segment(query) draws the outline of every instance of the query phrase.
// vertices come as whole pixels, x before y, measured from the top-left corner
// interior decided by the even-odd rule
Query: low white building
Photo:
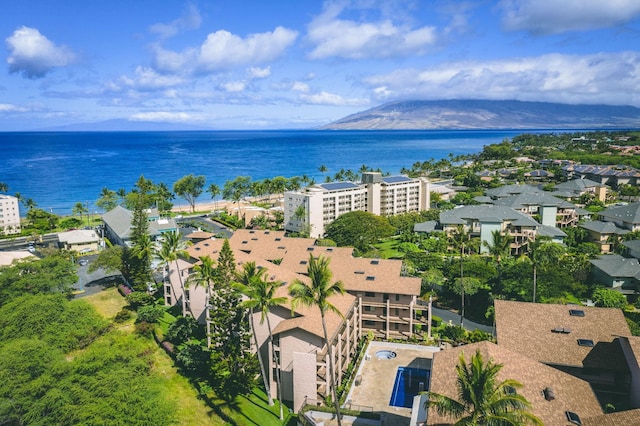
[[[63,248],[67,250],[75,251],[81,254],[98,250],[100,239],[96,231],[91,229],[87,230],[73,230],[59,233],[58,236],[59,241]]]
[[[429,181],[424,178],[410,178],[406,176],[383,176],[379,173],[373,172],[363,173],[361,183],[347,182],[336,182],[313,185],[300,191],[289,191],[284,194],[284,216],[285,230],[293,232],[308,232],[311,237],[319,238],[324,235],[326,226],[343,214],[353,211],[365,211],[378,215],[392,215],[415,211],[428,210],[430,203],[430,190]]]
[[[14,234],[18,234],[21,232],[20,215],[19,202],[17,198],[13,196],[2,194],[0,194],[0,232],[7,235]]]

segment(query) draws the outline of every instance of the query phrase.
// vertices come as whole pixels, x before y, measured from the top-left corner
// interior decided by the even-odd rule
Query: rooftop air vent
[[[378,265],[379,264],[379,260],[372,260],[371,259],[370,264],[374,265]]]
[[[555,394],[554,390],[550,387],[546,387],[543,391],[543,394],[545,398],[547,401],[551,401],[555,399]]]
[[[571,333],[571,328],[557,327],[553,329],[552,330],[553,333],[567,334]]]

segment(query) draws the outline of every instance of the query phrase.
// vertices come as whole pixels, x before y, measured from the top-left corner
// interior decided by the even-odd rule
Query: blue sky
[[[204,1],[140,0],[81,1],[77,0],[24,0],[3,2],[0,23],[3,70],[0,74],[0,131],[21,130],[114,119],[170,122],[221,129],[311,128],[395,99],[501,99],[640,106],[640,0],[507,0],[497,1],[377,0],[329,1],[299,0],[208,0]]]

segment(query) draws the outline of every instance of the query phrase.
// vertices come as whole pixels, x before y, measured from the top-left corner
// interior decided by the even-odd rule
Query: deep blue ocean
[[[90,212],[99,211],[94,204],[102,188],[130,190],[141,174],[156,183],[164,181],[170,188],[176,180],[187,174],[204,175],[208,184],[215,183],[222,187],[226,181],[239,176],[249,176],[254,180],[280,176],[288,177],[306,175],[321,183],[325,178],[318,168],[325,164],[331,177],[341,169],[358,171],[362,165],[394,174],[418,161],[447,157],[450,152],[455,155],[479,152],[485,146],[525,132],[520,130],[462,131],[289,131],[112,132],[14,132],[0,133],[0,181],[9,185],[9,195],[17,192],[36,201],[38,207],[59,214],[69,214],[75,202],[89,203]],[[175,199],[175,204],[186,204],[185,200]],[[209,200],[209,195],[205,193],[200,200]],[[529,133],[541,133],[546,131],[540,130]]]

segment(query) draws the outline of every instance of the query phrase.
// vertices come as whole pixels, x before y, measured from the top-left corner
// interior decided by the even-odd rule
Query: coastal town
[[[254,185],[238,177],[221,188],[210,186],[211,203],[197,202],[205,187],[204,177],[186,175],[171,190],[187,202],[186,207],[158,203],[157,186],[141,177],[133,190],[118,200],[115,192],[105,188],[99,198],[107,209],[93,218],[80,202],[71,218],[53,218],[27,198],[8,195],[6,185],[0,186],[0,269],[7,272],[58,255],[74,263],[76,283],[54,289],[23,287],[37,294],[60,292],[77,301],[90,300],[112,291],[122,302],[122,309],[112,314],[111,322],[132,325],[135,333],[149,340],[204,392],[229,400],[260,387],[277,424],[361,424],[380,425],[453,424],[456,416],[436,406],[439,397],[455,398],[460,365],[475,357],[500,366],[495,380],[514,381],[506,394],[521,397],[512,412],[539,424],[636,424],[640,411],[640,261],[640,170],[633,165],[638,148],[636,132],[597,132],[586,134],[524,135],[486,147],[478,154],[416,163],[397,176],[362,168],[359,174],[344,171],[319,183],[284,178],[280,185]],[[2,281],[0,276],[3,307],[17,296],[11,281]],[[593,164],[580,161],[588,155]],[[616,164],[603,163],[614,156]]]

